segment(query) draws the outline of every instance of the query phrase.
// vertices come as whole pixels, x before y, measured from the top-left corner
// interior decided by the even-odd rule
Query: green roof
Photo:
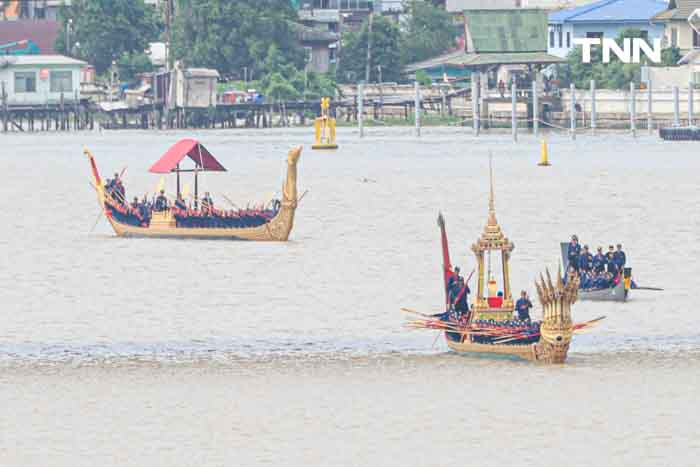
[[[477,69],[490,66],[499,65],[540,64],[545,64],[564,63],[565,59],[542,52],[489,53],[469,53],[462,51],[448,53],[428,60],[407,65],[404,69],[404,73],[412,73],[418,70],[429,70],[438,67],[448,66],[469,69]]]
[[[491,52],[501,53],[518,52],[543,52],[547,50],[547,31],[548,17],[546,11],[535,9],[521,9],[517,10],[468,10],[464,12],[466,26],[471,42],[469,51],[478,53]]]

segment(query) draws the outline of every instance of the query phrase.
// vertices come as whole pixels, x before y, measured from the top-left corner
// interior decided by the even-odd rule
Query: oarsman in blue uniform
[[[615,263],[618,267],[619,271],[623,269],[626,263],[626,256],[623,250],[622,249],[622,245],[618,243],[617,245],[617,249],[614,253],[614,259]]]
[[[468,295],[470,291],[469,287],[465,283],[463,278],[459,277],[455,284],[454,291],[455,291],[454,304],[454,308],[458,315],[460,315],[469,311],[468,299]]]
[[[448,297],[451,292],[455,286],[455,285],[461,277],[459,273],[460,273],[460,269],[457,265],[454,269],[454,274],[450,277],[448,281],[447,287]],[[452,303],[452,300],[449,301]]]
[[[606,258],[602,251],[602,247],[597,247],[597,254],[593,258],[592,264],[593,270],[597,273],[604,272],[606,269]]]
[[[161,190],[159,195],[156,199],[154,205],[154,210],[157,211],[164,211],[168,209],[169,204],[166,196],[164,190]]]
[[[210,192],[206,192],[204,197],[202,199],[201,203],[202,211],[207,212],[207,213],[211,210],[212,210],[214,206],[213,201],[209,193]]]
[[[606,255],[606,262],[607,272],[611,274],[613,277],[617,276],[618,271],[618,267],[615,261],[614,256],[615,250],[614,252],[614,247],[610,244],[608,253]]]
[[[579,265],[579,258],[581,251],[581,247],[578,241],[578,237],[575,235],[573,235],[570,242],[568,246],[568,264],[572,266],[577,270]]]
[[[584,245],[582,253],[579,257],[578,268],[579,272],[590,272],[593,267],[593,255],[590,253],[588,245]]]
[[[527,292],[523,290],[521,293],[521,297],[517,300],[516,304],[516,308],[518,319],[522,321],[529,321],[530,319],[529,311],[533,306],[527,295]]]
[[[183,211],[187,209],[187,207],[183,199],[181,194],[178,194],[178,196],[174,204],[175,204],[175,207]]]

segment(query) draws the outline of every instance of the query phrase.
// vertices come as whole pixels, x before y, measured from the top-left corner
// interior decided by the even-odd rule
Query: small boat
[[[543,309],[543,318],[541,322],[520,321],[513,318],[515,309],[509,278],[509,262],[515,246],[505,235],[497,221],[493,193],[493,180],[491,175],[491,187],[489,201],[488,219],[483,233],[471,247],[476,259],[477,285],[471,309],[459,316],[446,299],[448,310],[444,313],[434,315],[420,314],[423,318],[408,322],[409,327],[442,330],[449,348],[459,354],[505,356],[551,364],[560,364],[565,362],[574,333],[597,323],[601,318],[584,323],[573,324],[570,307],[577,300],[579,289],[578,276],[572,275],[565,281],[560,272],[553,282],[549,270],[535,282],[538,297]],[[450,259],[444,217],[440,213],[438,220],[441,236],[443,259],[443,285],[447,291],[449,281],[455,274]],[[493,263],[501,270],[503,292],[497,292],[497,285],[491,273],[492,256],[496,252],[498,256]],[[403,310],[416,314],[413,310]]]
[[[617,284],[613,284],[612,287],[600,289],[579,289],[579,297],[581,300],[598,301],[610,301],[625,302],[629,297],[630,290],[632,289],[632,268],[626,266],[623,270],[622,280],[619,280]],[[562,260],[565,270],[568,270],[569,265],[568,258],[568,242],[560,242]]]
[[[226,170],[202,144],[193,139],[183,139],[171,147],[148,171],[159,174],[176,173],[178,198],[180,198],[180,174],[184,172],[194,173],[194,209],[178,209],[172,206],[162,210],[150,210],[145,217],[133,212],[125,202],[112,195],[100,175],[93,155],[87,148],[83,151],[90,161],[94,186],[100,207],[117,235],[121,237],[182,238],[201,239],[218,239],[264,241],[287,241],[292,228],[296,209],[299,201],[297,194],[297,166],[302,150],[301,146],[291,149],[287,156],[287,174],[282,190],[282,199],[273,201],[271,208],[228,211],[214,210],[204,211],[198,196],[198,172],[213,171],[221,172]],[[194,163],[194,169],[181,169],[180,164],[187,158]]]

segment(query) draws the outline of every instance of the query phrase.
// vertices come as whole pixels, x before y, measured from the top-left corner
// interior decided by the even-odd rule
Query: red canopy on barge
[[[203,145],[194,139],[188,138],[179,141],[171,147],[168,150],[161,158],[150,167],[149,172],[165,174],[163,173],[177,172],[179,164],[185,157],[189,157],[195,164],[198,171],[227,171]]]

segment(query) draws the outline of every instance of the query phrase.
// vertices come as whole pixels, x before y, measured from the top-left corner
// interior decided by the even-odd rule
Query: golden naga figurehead
[[[537,346],[538,359],[550,363],[564,363],[573,334],[573,324],[571,314],[571,306],[578,298],[579,277],[575,274],[569,275],[565,285],[560,272],[557,276],[556,286],[552,281],[550,273],[546,269],[546,279],[540,274],[540,280],[535,282],[538,297],[543,307],[543,319],[540,330],[541,338]]]

